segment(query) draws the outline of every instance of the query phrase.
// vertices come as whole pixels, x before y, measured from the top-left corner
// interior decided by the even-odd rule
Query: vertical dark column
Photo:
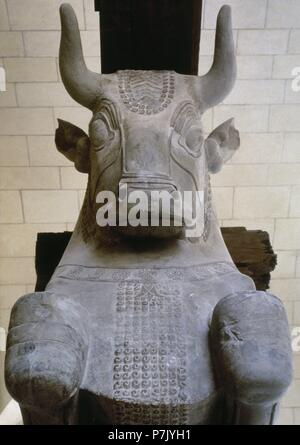
[[[198,65],[202,4],[202,0],[95,0],[95,9],[100,12],[101,46],[102,72],[107,73],[114,72],[119,69],[158,69],[172,70],[184,74],[198,74]]]

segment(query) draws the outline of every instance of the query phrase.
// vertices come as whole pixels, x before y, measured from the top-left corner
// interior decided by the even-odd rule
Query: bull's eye
[[[96,120],[92,121],[90,130],[91,136],[91,140],[95,150],[100,150],[106,146],[114,137],[114,132],[110,130],[110,129],[107,123],[102,119],[98,119]]]
[[[193,152],[198,153],[200,152],[203,144],[204,138],[203,134],[202,129],[197,126],[191,126],[188,131],[185,138],[186,144],[189,149]]]

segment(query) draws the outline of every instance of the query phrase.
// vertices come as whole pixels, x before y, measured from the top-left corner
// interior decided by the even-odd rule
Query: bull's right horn
[[[195,80],[195,84],[200,108],[202,112],[220,103],[231,91],[235,81],[237,70],[233,34],[232,30],[231,9],[228,5],[224,5],[219,12],[217,23],[215,49],[213,65],[207,74]]]
[[[84,60],[78,22],[73,8],[68,4],[64,4],[60,6],[61,25],[62,29],[59,59],[61,76],[66,89],[73,99],[82,105],[92,110],[100,89],[100,74],[96,74],[87,68]]]

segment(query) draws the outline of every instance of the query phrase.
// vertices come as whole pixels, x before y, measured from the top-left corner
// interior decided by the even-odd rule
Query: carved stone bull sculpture
[[[271,294],[256,291],[253,281],[237,271],[224,244],[212,204],[209,175],[218,172],[239,147],[239,136],[232,120],[225,122],[205,139],[201,119],[205,111],[221,102],[232,89],[237,74],[232,33],[230,8],[224,5],[218,16],[214,62],[208,74],[202,77],[183,75],[166,71],[123,71],[102,76],[88,70],[84,61],[76,16],[68,4],[61,7],[62,34],[60,52],[60,70],[65,87],[75,100],[93,112],[88,135],[70,123],[60,121],[56,136],[57,149],[75,163],[76,169],[90,176],[85,201],[72,239],[45,292],[24,295],[13,308],[7,345],[6,366],[6,384],[13,398],[20,402],[25,424],[272,424],[281,398],[292,380],[290,334],[285,312],[280,300]],[[181,192],[198,190],[203,192],[203,228],[197,239],[186,237],[185,226],[127,227],[100,227],[96,221],[98,192],[108,190],[117,194],[125,183],[128,190]]]

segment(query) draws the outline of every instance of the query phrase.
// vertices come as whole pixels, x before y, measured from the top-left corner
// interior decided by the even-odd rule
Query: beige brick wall
[[[212,61],[216,12],[223,3],[232,4],[234,14],[234,34],[238,59],[238,79],[235,89],[223,104],[205,114],[204,123],[207,132],[228,118],[235,117],[236,125],[241,132],[241,147],[239,152],[213,181],[216,203],[221,223],[226,226],[242,225],[252,229],[267,230],[278,255],[278,266],[272,277],[272,290],[284,300],[292,327],[300,326],[300,204],[300,94],[291,90],[292,69],[300,64],[300,0],[204,0],[203,30],[201,44],[200,72],[205,73]],[[10,310],[15,300],[21,295],[32,290],[35,282],[34,261],[34,246],[37,232],[73,230],[82,200],[87,178],[74,170],[71,164],[56,151],[53,137],[58,117],[68,120],[87,130],[90,112],[80,107],[68,97],[61,84],[57,61],[60,33],[58,10],[61,0],[0,0],[0,66],[5,67],[7,78],[7,93],[0,93],[0,326],[7,328]],[[67,0],[76,8],[88,65],[92,70],[100,70],[98,18],[93,8],[94,0]],[[284,401],[280,422],[285,424],[300,423],[300,352],[295,357],[295,381]],[[0,356],[0,410],[8,399],[3,384],[3,352]]]

